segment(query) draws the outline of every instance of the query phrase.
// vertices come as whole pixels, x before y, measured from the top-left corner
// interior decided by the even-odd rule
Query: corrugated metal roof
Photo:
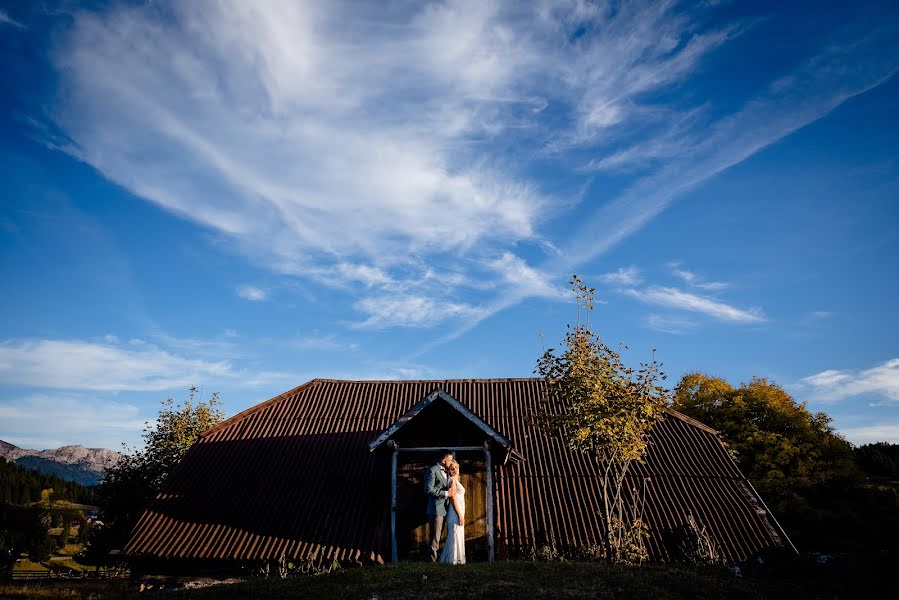
[[[367,444],[416,404],[439,388],[447,392],[508,439],[528,460],[495,467],[496,534],[500,556],[522,554],[551,540],[559,547],[572,550],[601,544],[599,469],[590,455],[568,451],[561,440],[532,427],[528,419],[537,412],[545,388],[542,379],[521,379],[402,381],[356,381],[314,380],[238,414],[206,432],[185,456],[156,500],[139,521],[125,550],[130,555],[163,558],[248,560],[317,558],[382,562],[390,553],[387,527],[389,507],[389,472],[384,458],[369,452]],[[682,525],[689,513],[710,531],[726,561],[736,562],[786,542],[779,528],[723,446],[714,430],[672,410],[655,426],[645,462],[633,469],[633,476],[648,483],[646,518],[650,528],[650,558],[665,560],[673,556],[665,533]]]

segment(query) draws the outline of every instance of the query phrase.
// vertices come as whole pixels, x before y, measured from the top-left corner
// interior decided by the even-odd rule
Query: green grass
[[[66,500],[58,499],[60,500],[53,500],[50,505],[44,501],[37,501],[25,504],[25,506],[39,506],[52,511],[72,510],[87,511],[97,510],[96,506],[77,503]]]
[[[382,600],[407,600],[431,597],[450,597],[454,599],[485,598],[508,600],[530,598],[558,600],[572,598],[688,598],[753,597],[744,593],[741,582],[717,570],[712,571],[660,567],[636,568],[615,567],[591,563],[554,563],[511,562],[492,565],[480,564],[452,567],[444,565],[410,564],[363,569],[349,569],[331,574],[280,581],[250,581],[225,588],[209,588],[188,593],[171,594],[173,598],[207,598],[242,597],[264,598],[312,597],[322,599],[355,598],[367,600],[376,597]]]
[[[343,569],[334,573],[277,580],[254,579],[235,584],[188,590],[172,590],[172,581],[165,584],[166,589],[139,593],[134,585],[127,587],[123,581],[90,582],[34,582],[0,588],[0,598],[52,598],[85,597],[91,592],[99,598],[137,597],[144,598],[190,598],[213,600],[221,598],[279,599],[284,598],[411,600],[421,598],[450,598],[457,600],[476,598],[511,600],[535,599],[612,598],[690,599],[733,598],[757,599],[768,598],[842,598],[871,597],[891,573],[881,565],[859,563],[819,565],[811,561],[768,569],[764,575],[737,577],[727,569],[654,564],[640,567],[628,567],[579,562],[535,562],[515,561],[454,567],[416,563]],[[74,594],[82,583],[86,586],[81,596]],[[873,577],[875,569],[880,572],[881,582]]]
[[[91,568],[78,563],[72,556],[60,555],[62,556],[53,556],[49,561],[41,562],[36,562],[29,559],[21,559],[14,565],[14,571],[47,571],[52,570],[56,571],[65,570],[72,570],[78,572]]]
[[[71,543],[57,550],[57,555],[62,556],[77,556],[84,548],[84,544]]]
[[[31,560],[26,558],[18,560],[15,565],[14,570],[29,571],[45,571],[49,569],[42,563],[36,562]]]
[[[5,600],[48,599],[76,599],[81,600],[92,597],[101,600],[130,597],[134,593],[126,580],[82,580],[68,581],[53,580],[49,581],[28,581],[8,583],[0,583],[0,599]]]

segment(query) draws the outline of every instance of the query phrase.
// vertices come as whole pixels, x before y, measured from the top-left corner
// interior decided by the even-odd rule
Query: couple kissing
[[[437,562],[440,539],[444,525],[447,525],[447,536],[443,550],[439,557],[440,563],[455,564],[465,564],[465,489],[461,484],[459,463],[455,461],[453,453],[447,449],[440,453],[437,464],[430,467],[425,471],[424,484],[427,500],[426,514],[428,518],[430,535],[430,562]]]

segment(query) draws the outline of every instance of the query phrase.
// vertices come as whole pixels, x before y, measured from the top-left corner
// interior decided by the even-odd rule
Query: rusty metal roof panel
[[[538,411],[545,387],[541,379],[524,379],[403,381],[355,381],[313,380],[239,414],[207,431],[186,455],[134,529],[125,551],[134,556],[240,560],[328,558],[382,562],[389,554],[387,531],[390,492],[385,461],[368,451],[368,443],[429,394],[441,388],[510,441],[527,460],[495,466],[495,506],[498,549],[510,555],[527,554],[548,542],[573,551],[601,544],[599,468],[591,454],[569,451],[561,440],[534,427],[528,419]],[[665,533],[682,525],[689,513],[711,533],[725,559],[737,562],[768,548],[783,546],[786,540],[721,443],[715,430],[670,410],[654,429],[645,461],[632,469],[631,480],[635,486],[647,485],[646,519],[650,528],[649,549],[652,559],[669,560],[673,555]]]

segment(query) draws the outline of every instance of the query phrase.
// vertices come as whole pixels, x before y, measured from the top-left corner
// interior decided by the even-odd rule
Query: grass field
[[[97,510],[98,507],[91,505],[82,504],[61,499],[52,500],[52,504],[48,505],[46,501],[37,501],[26,504],[26,506],[40,506],[52,511],[71,510],[75,510],[87,512]]]
[[[428,598],[523,600],[527,598],[559,600],[578,598],[651,598],[655,599],[728,598],[760,599],[765,598],[847,598],[872,597],[887,590],[889,570],[873,563],[860,567],[858,563],[820,565],[812,561],[778,567],[763,574],[738,577],[727,569],[664,565],[633,567],[610,566],[601,563],[516,561],[455,567],[417,563],[377,567],[348,568],[329,574],[274,580],[255,579],[234,584],[195,589],[156,589],[142,593],[122,580],[32,582],[0,587],[0,598],[86,598],[92,595],[97,600],[122,597],[196,599],[242,598],[277,599],[286,598],[406,600]],[[880,578],[872,576],[875,569],[882,574]]]

